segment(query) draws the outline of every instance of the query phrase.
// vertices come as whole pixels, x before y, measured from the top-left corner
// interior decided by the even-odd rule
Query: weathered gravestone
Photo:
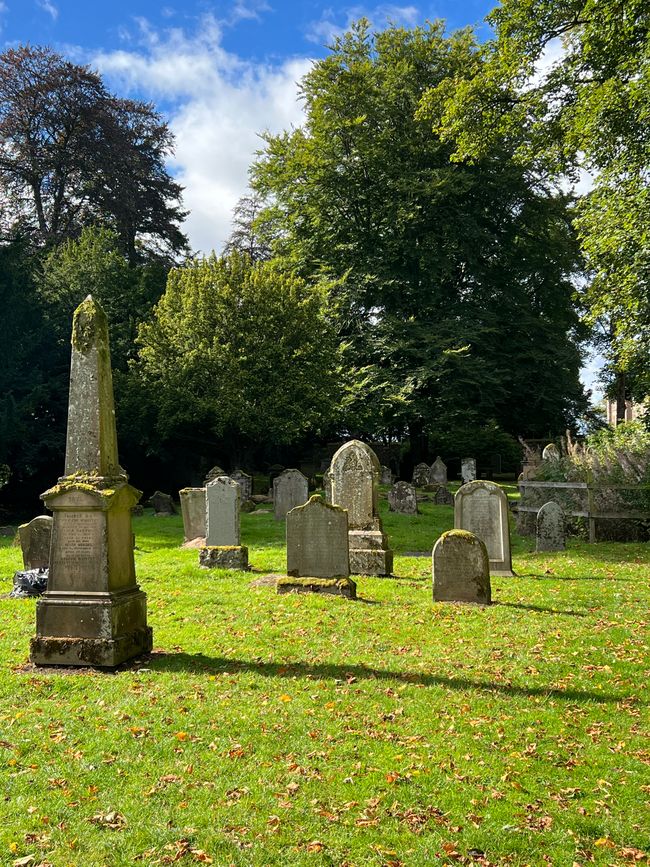
[[[403,481],[399,481],[394,484],[388,494],[388,503],[390,511],[406,515],[418,515],[418,507],[415,487],[410,483]]]
[[[253,491],[253,480],[252,476],[238,469],[230,474],[230,478],[237,482],[240,486],[241,492],[241,502],[243,503],[248,501],[251,499]]]
[[[289,511],[286,516],[287,564],[288,577],[277,582],[277,593],[298,592],[309,592],[324,593],[356,598],[356,585],[349,577],[349,552],[347,511],[327,503],[319,495],[313,495],[308,502]]]
[[[487,548],[490,564],[490,571],[492,575],[512,576],[510,541],[508,518],[509,514],[506,495],[498,485],[492,482],[480,480],[465,484],[456,492],[454,506],[454,529],[466,530],[478,536]]]
[[[24,566],[24,570],[47,569],[49,566],[53,519],[52,517],[43,515],[33,519],[28,523],[19,526],[18,530]]]
[[[206,538],[206,489],[202,487],[188,487],[179,491],[180,500],[184,531],[184,543],[200,538]]]
[[[172,496],[158,491],[156,491],[150,498],[150,502],[154,510],[154,517],[176,515],[176,509],[173,502]]]
[[[103,309],[89,295],[75,311],[72,332],[72,349],[65,473],[56,485],[41,496],[53,516],[48,589],[37,604],[36,635],[31,642],[31,661],[40,665],[89,665],[113,667],[152,648],[152,631],[146,621],[146,596],[136,584],[130,511],[142,494],[128,483],[128,476],[119,466],[107,321]]]
[[[376,575],[390,575],[393,567],[393,553],[388,547],[388,540],[384,533],[377,507],[377,486],[380,475],[380,464],[373,450],[360,441],[352,440],[340,447],[333,457],[330,467],[331,503],[347,510],[350,557],[350,571],[355,574]]]
[[[447,471],[447,466],[442,460],[440,456],[438,456],[430,469],[430,480],[432,484],[446,485],[448,480]]]
[[[439,485],[436,489],[433,496],[433,502],[438,505],[454,506],[454,495],[449,491],[445,485]]]
[[[323,494],[324,498],[327,503],[332,503],[332,479],[329,467],[323,474]]]
[[[209,470],[204,479],[204,485],[206,485],[213,481],[220,476],[226,475],[225,471],[218,465],[215,465]]]
[[[476,480],[477,474],[476,459],[472,458],[463,458],[461,461],[461,478],[464,484]]]
[[[206,486],[206,545],[199,551],[199,564],[206,568],[248,570],[248,548],[240,545],[240,507],[241,493],[239,484],[226,475],[216,478]]]
[[[382,465],[381,468],[381,475],[380,480],[381,484],[386,485],[392,484],[393,480],[393,475],[391,470],[389,467]]]
[[[555,443],[551,443],[546,445],[542,453],[542,460],[547,461],[559,461],[561,457],[560,451]]]
[[[565,549],[565,518],[563,510],[558,503],[551,501],[543,505],[537,513],[536,528],[536,550],[541,552],[546,551],[559,551]]]
[[[308,480],[298,469],[286,469],[273,479],[274,516],[276,520],[283,520],[291,509],[306,503],[309,497],[308,486]]]
[[[434,601],[443,601],[473,603],[487,605],[491,603],[491,592],[489,558],[485,544],[475,535],[470,532],[461,530],[452,530],[442,534],[434,545],[432,558],[433,596]]]
[[[429,484],[431,480],[431,468],[425,463],[419,463],[413,468],[412,483],[415,487],[423,487]]]

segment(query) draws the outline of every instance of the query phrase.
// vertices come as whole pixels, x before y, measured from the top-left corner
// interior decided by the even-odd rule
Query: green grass
[[[495,604],[489,608],[431,603],[430,559],[403,556],[406,551],[429,552],[439,533],[452,526],[452,509],[424,504],[421,517],[383,516],[395,550],[396,580],[358,578],[359,602],[308,595],[276,596],[270,587],[249,587],[255,576],[284,570],[283,524],[269,515],[242,515],[243,543],[248,545],[253,574],[207,572],[198,568],[198,551],[180,549],[181,518],[135,518],[137,574],[148,596],[155,651],[152,658],[119,673],[36,671],[26,666],[29,640],[34,632],[34,600],[0,600],[0,763],[3,798],[0,802],[0,865],[33,855],[33,864],[66,865],[190,864],[241,865],[425,865],[434,864],[569,865],[646,863],[650,849],[649,630],[650,590],[648,545],[571,543],[566,553],[536,555],[528,540],[513,538],[515,578],[492,579]],[[0,592],[9,591],[20,553],[3,538],[0,550]]]

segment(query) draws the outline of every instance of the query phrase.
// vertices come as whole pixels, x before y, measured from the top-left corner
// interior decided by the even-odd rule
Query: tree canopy
[[[125,254],[134,262],[139,243],[168,255],[185,250],[188,242],[178,226],[185,215],[180,206],[181,187],[167,172],[164,161],[174,145],[170,130],[150,104],[115,97],[106,88],[99,75],[88,68],[74,64],[48,48],[21,46],[0,54],[0,189],[2,196],[1,218],[5,234],[30,233],[38,244],[50,246],[75,235],[89,222],[100,222],[116,229]]]
[[[443,428],[482,424],[491,417],[512,434],[542,435],[565,428],[585,401],[578,381],[580,332],[571,297],[579,263],[569,210],[570,199],[525,171],[500,140],[471,165],[451,161],[455,145],[433,132],[424,99],[445,81],[476,76],[483,64],[481,49],[468,29],[446,37],[441,22],[409,30],[393,27],[375,34],[363,19],[333,43],[328,57],[315,63],[300,85],[307,118],[301,128],[265,137],[265,146],[252,169],[252,186],[266,198],[267,210],[256,219],[275,238],[274,246],[302,275],[329,274],[340,280],[336,293],[340,333],[351,346],[348,357],[365,375],[365,385],[347,416],[347,427],[365,435],[427,431],[433,436]]]
[[[137,368],[143,390],[155,396],[157,431],[162,440],[208,438],[226,454],[234,455],[247,444],[258,442],[293,443],[309,431],[313,434],[323,431],[339,398],[338,345],[331,321],[326,286],[306,283],[276,261],[253,263],[249,257],[234,250],[228,257],[203,259],[170,272],[165,293],[155,307],[153,318],[139,327],[140,358]]]
[[[497,36],[484,50],[486,61],[474,79],[458,77],[431,91],[426,101],[442,137],[454,144],[456,160],[479,160],[498,143],[508,143],[522,166],[558,181],[583,169],[592,174],[593,188],[579,203],[576,224],[590,278],[579,298],[589,325],[601,322],[603,335],[610,340],[610,369],[635,371],[630,383],[640,396],[650,392],[650,258],[647,251],[650,226],[650,122],[650,10],[644,0],[504,0],[489,17]]]

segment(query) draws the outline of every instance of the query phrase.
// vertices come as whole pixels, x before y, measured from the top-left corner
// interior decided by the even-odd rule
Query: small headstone
[[[454,512],[454,528],[474,533],[486,545],[490,563],[490,572],[494,575],[513,576],[512,571],[507,499],[502,489],[496,484],[489,481],[480,480],[468,483],[462,486],[455,495]]]
[[[200,538],[206,539],[206,489],[201,487],[188,487],[179,491],[184,533],[184,543]]]
[[[36,605],[36,636],[31,640],[30,660],[37,665],[75,665],[113,668],[133,657],[149,652],[152,647],[152,629],[147,626],[146,597],[136,582],[130,509],[140,500],[141,493],[128,484],[128,477],[119,465],[107,318],[100,305],[88,296],[74,312],[65,463],[65,475],[41,497],[53,514],[52,539],[47,589]]]
[[[199,551],[199,564],[206,568],[247,570],[248,566],[248,549],[240,544],[240,506],[241,492],[239,484],[226,475],[218,477],[206,485],[206,545]]]
[[[12,526],[7,525],[0,527],[0,536],[10,537],[14,536],[16,532],[16,528]]]
[[[48,569],[50,560],[50,551],[52,532],[53,518],[49,516],[39,516],[20,526],[18,530],[22,552],[24,569],[30,570]]]
[[[150,503],[154,510],[154,517],[173,515],[177,513],[171,495],[170,495],[157,491],[150,497]]]
[[[445,485],[439,485],[434,493],[433,502],[437,505],[454,506],[454,495],[449,491]]]
[[[287,469],[273,479],[273,487],[274,515],[276,520],[283,520],[290,510],[307,502],[309,496],[307,479],[298,469]]]
[[[242,502],[240,508],[242,513],[251,513],[256,510],[256,503],[251,499]]]
[[[131,509],[131,513],[132,517],[142,517],[144,514],[144,507],[140,504],[135,504]]]
[[[491,591],[489,561],[486,545],[475,535],[465,530],[452,530],[442,534],[434,545],[432,558],[433,598],[435,602],[443,601],[473,603],[487,605],[491,604]]]
[[[204,482],[206,486],[215,479],[220,476],[226,475],[225,471],[218,465],[214,465],[208,472],[205,477]]]
[[[380,476],[380,466],[377,456],[369,446],[357,440],[353,440],[340,447],[333,457],[329,472],[332,504],[342,507],[348,511],[348,531],[350,555],[350,571],[355,574],[374,575],[390,575],[393,567],[393,553],[388,547],[388,540],[384,533],[378,510],[378,483]]]
[[[561,457],[560,451],[555,443],[551,443],[546,445],[542,453],[542,460],[549,461],[559,461]]]
[[[425,463],[419,463],[414,467],[412,479],[412,484],[416,487],[423,487],[431,482],[431,468]]]
[[[418,509],[415,486],[402,480],[393,485],[388,494],[389,511],[407,515],[418,515]]]
[[[383,465],[381,467],[381,476],[380,481],[382,485],[388,485],[392,484],[393,478],[392,470],[388,467]]]
[[[288,575],[294,577],[333,578],[349,576],[348,516],[344,509],[327,503],[319,495],[313,495],[308,502],[289,511],[286,516],[287,570]]]
[[[240,485],[241,491],[241,499],[242,503],[250,500],[253,492],[253,480],[252,476],[238,469],[231,473],[230,477]]]
[[[430,472],[430,479],[433,484],[437,484],[446,485],[448,480],[447,473],[447,466],[442,460],[440,456],[438,456],[433,464],[432,464]]]
[[[536,528],[536,550],[540,552],[565,550],[565,518],[563,510],[558,503],[551,501],[543,505],[537,513]]]
[[[476,480],[477,475],[476,460],[475,458],[463,458],[461,461],[461,477],[463,484]]]

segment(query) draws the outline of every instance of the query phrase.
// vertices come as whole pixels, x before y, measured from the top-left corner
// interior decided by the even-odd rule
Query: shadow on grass
[[[419,673],[384,670],[360,665],[315,664],[299,662],[282,664],[249,660],[229,659],[182,652],[172,653],[155,650],[147,660],[147,665],[156,671],[185,672],[196,674],[236,673],[248,672],[268,677],[308,677],[315,680],[346,680],[352,677],[371,680],[395,680],[423,686],[439,686],[454,690],[478,690],[516,697],[543,697],[568,701],[591,701],[601,704],[616,703],[636,697],[611,693],[594,693],[581,690],[561,690],[548,687],[528,687]]]
[[[541,613],[548,613],[558,615],[563,615],[581,617],[587,616],[587,613],[571,610],[564,610],[541,606],[519,603],[497,601],[493,601],[492,605],[497,605],[503,607],[507,607],[530,611]]]

